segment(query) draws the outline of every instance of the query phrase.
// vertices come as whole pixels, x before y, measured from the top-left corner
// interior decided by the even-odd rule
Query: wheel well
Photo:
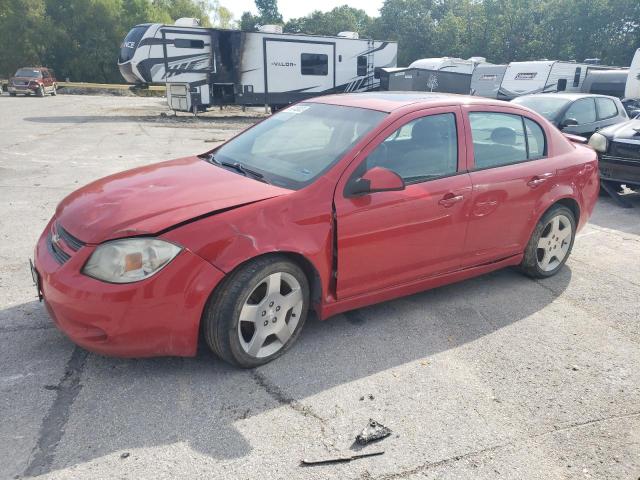
[[[580,209],[578,203],[574,199],[570,198],[563,198],[554,203],[550,208],[554,206],[559,204],[564,206],[570,209],[574,215],[576,223],[576,226],[579,222],[580,214]]]

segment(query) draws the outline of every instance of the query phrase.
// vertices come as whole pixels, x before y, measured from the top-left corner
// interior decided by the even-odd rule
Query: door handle
[[[444,195],[442,199],[440,199],[438,203],[446,208],[448,208],[452,206],[456,203],[461,201],[465,198],[464,197],[463,195],[456,195],[453,193],[448,193]]]
[[[545,173],[543,174],[537,175],[527,182],[527,185],[532,188],[535,188],[539,186],[545,182],[551,177],[553,176],[553,173]]]

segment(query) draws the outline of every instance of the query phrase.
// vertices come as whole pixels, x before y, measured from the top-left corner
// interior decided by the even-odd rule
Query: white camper
[[[626,83],[624,97],[632,99],[640,99],[640,47],[635,53],[630,66]]]
[[[447,57],[436,57],[434,58],[425,58],[416,60],[410,64],[408,68],[410,69],[414,68],[426,70],[442,70],[459,73],[472,74],[477,65],[482,63],[486,63],[486,59],[483,57],[473,57],[466,59]]]
[[[196,112],[214,105],[232,104],[243,105],[269,105],[279,107],[302,99],[329,93],[368,91],[378,89],[380,82],[375,73],[378,68],[397,66],[397,43],[358,38],[354,32],[341,32],[341,36],[329,37],[295,34],[283,34],[271,25],[257,32],[156,24],[144,24],[134,27],[126,36],[120,51],[119,68],[126,81],[135,84],[166,83],[169,106],[175,110]]]
[[[498,98],[498,94],[508,65],[496,65],[487,63],[478,65],[474,70],[471,79],[470,94],[472,95],[490,98]]]
[[[544,61],[512,62],[508,64],[501,86],[498,98],[509,100],[522,95],[538,93],[557,92],[580,92],[582,84],[589,68],[607,68],[605,67],[595,67],[589,64],[572,62],[543,60]]]

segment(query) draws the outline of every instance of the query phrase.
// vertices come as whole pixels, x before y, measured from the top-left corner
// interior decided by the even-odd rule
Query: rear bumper
[[[62,264],[53,257],[47,244],[51,226],[49,225],[38,242],[35,253],[35,267],[40,277],[41,289],[46,307],[56,326],[74,342],[86,349],[100,354],[123,357],[180,356],[192,356],[196,353],[200,321],[204,307],[211,292],[222,279],[224,274],[195,254],[185,249],[161,271],[146,280],[129,284],[110,284],[93,279],[80,273],[82,267],[96,247],[83,246]]]

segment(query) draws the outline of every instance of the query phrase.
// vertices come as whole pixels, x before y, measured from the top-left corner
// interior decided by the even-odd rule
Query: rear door
[[[308,41],[274,38],[265,38],[263,41],[265,54],[264,59],[266,75],[265,82],[266,104],[284,104],[294,100],[330,90],[335,87],[335,43],[320,41]]]
[[[532,215],[539,201],[552,186],[556,172],[554,159],[548,157],[546,135],[543,128],[536,121],[520,115],[521,111],[505,112],[505,108],[470,106],[464,108],[466,115],[468,142],[474,147],[469,154],[470,176],[473,188],[471,209],[462,267],[477,265],[502,259],[522,252],[535,220]]]
[[[596,130],[621,122],[626,120],[626,115],[621,111],[616,103],[613,99],[602,97],[596,97],[595,101],[597,113],[597,121]]]

